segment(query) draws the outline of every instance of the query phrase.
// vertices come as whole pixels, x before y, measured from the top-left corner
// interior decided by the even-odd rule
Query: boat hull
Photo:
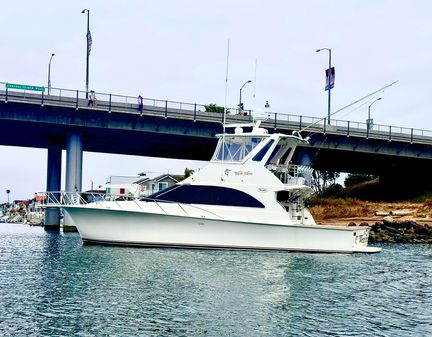
[[[76,206],[68,206],[65,210],[76,226],[84,243],[142,246],[224,249],[240,249],[321,252],[335,252],[342,253],[365,252],[369,253],[378,252],[379,248],[367,247],[369,228],[365,227],[337,227],[316,225],[312,226],[271,224],[267,224],[183,216],[132,211],[124,211]]]

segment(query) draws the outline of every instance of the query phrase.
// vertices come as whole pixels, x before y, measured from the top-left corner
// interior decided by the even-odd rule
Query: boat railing
[[[100,192],[78,192],[56,191],[49,191],[47,192],[38,192],[39,197],[44,195],[41,207],[59,207],[69,205],[83,205],[91,203],[96,203],[104,201],[111,201],[116,203],[121,210],[122,206],[119,202],[122,201],[134,201],[139,208],[141,208],[137,202],[138,200],[153,202],[165,213],[167,213],[162,204],[175,204],[187,215],[189,215],[188,211],[183,207],[185,206],[177,202],[146,197],[137,198],[132,195],[118,194],[107,194]],[[188,206],[213,216],[214,217],[222,218],[221,216],[198,206],[188,204]]]
[[[104,201],[108,200],[112,201],[133,200],[135,199],[132,196],[123,194],[121,195],[106,194],[101,192],[78,192],[56,191],[50,191],[46,192],[38,192],[37,194],[40,196],[44,196],[42,203],[43,206],[55,206],[70,205],[87,204],[93,202]]]
[[[309,166],[288,164],[290,165],[279,165],[271,164],[266,166],[269,170],[285,184],[292,185],[301,185],[312,186],[312,179],[313,169]]]

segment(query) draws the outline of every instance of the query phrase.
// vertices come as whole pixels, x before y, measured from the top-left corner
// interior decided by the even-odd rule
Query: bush
[[[223,114],[225,109],[224,107],[221,107],[216,104],[212,103],[211,104],[205,105],[205,111],[208,112],[214,112]],[[228,108],[226,111],[227,115],[229,112]]]
[[[370,181],[376,179],[376,176],[372,175],[364,174],[350,174],[345,178],[344,183],[345,187],[346,187],[358,184],[363,182]]]

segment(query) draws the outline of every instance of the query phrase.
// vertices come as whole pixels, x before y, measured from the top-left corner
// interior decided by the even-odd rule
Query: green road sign
[[[41,86],[26,85],[18,84],[6,83],[6,89],[18,89],[23,90],[38,91],[43,92],[45,91],[45,87]]]

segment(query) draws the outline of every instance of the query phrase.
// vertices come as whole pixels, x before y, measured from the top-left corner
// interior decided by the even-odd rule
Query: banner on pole
[[[91,33],[92,32],[88,31],[87,40],[87,52],[89,57],[91,51],[92,45],[92,40]]]
[[[326,82],[325,91],[329,90],[334,88],[335,76],[335,67],[331,67],[325,71],[326,73]]]

